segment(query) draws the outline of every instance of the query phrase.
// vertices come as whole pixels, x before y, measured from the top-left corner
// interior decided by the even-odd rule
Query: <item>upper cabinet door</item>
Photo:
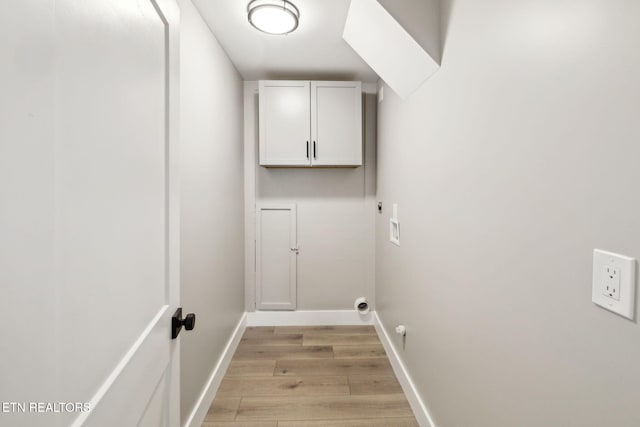
[[[270,166],[311,166],[310,118],[310,81],[259,81],[259,137],[260,165]]]
[[[362,91],[360,82],[311,81],[311,125],[312,145],[311,149],[312,165],[317,166],[362,166]]]

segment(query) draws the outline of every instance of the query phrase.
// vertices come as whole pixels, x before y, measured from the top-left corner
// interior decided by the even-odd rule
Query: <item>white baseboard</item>
[[[354,310],[323,310],[321,311],[256,311],[247,313],[247,326],[301,326],[316,325],[320,326],[327,325],[373,325],[374,321],[373,312],[363,316],[359,314]]]
[[[398,379],[416,418],[420,426],[425,427],[437,427],[418,392],[406,368],[401,360],[394,344],[376,312],[374,313],[375,323],[375,328],[384,347],[395,374]]]
[[[235,352],[243,335],[247,325],[247,313],[244,313],[237,325],[222,354],[218,362],[214,368],[195,406],[183,427],[200,427],[204,421],[205,417],[219,387]]]

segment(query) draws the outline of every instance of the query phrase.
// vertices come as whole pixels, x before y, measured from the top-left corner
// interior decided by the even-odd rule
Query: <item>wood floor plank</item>
[[[277,345],[273,346],[265,345],[249,345],[242,344],[238,348],[233,358],[235,360],[251,360],[274,359],[278,360],[295,359],[314,359],[333,358],[333,351],[331,346],[295,346]]]
[[[349,384],[346,376],[289,377],[285,376],[278,377],[265,377],[259,378],[253,377],[235,378],[225,377],[217,393],[217,396],[225,397],[238,396],[275,396],[346,395],[350,394]]]
[[[375,327],[368,325],[349,325],[347,326],[283,326],[275,327],[274,332],[275,334],[318,333],[343,334],[350,335],[363,334],[376,335]]]
[[[334,345],[333,348],[335,358],[387,358],[386,354],[382,345],[371,345],[349,346],[344,346]]]
[[[418,426],[373,326],[298,326],[293,327],[249,327],[245,332],[202,427],[413,427]]]
[[[300,420],[361,419],[365,415],[371,418],[387,417],[387,418],[412,416],[412,412],[404,395],[341,396],[287,397],[243,397],[235,419],[239,421],[260,420]]]
[[[226,373],[226,377],[254,377],[273,376],[276,362],[275,360],[242,360],[232,359],[229,367]]]
[[[379,376],[367,375],[357,375],[348,377],[351,395],[389,394],[399,394],[403,393],[402,389],[398,381],[394,375]]]
[[[277,360],[274,375],[305,376],[311,376],[330,375],[334,376],[351,375],[393,375],[392,369],[387,358],[369,358],[353,359],[328,359],[306,360]]]
[[[404,418],[383,418],[371,419],[349,420],[340,420],[296,421],[278,421],[278,427],[418,427],[419,425],[414,417],[406,417]]]
[[[242,337],[240,344],[255,345],[302,345],[303,338],[303,334],[280,334],[276,335],[272,333],[270,334],[258,334],[246,336],[246,335]]]
[[[201,427],[277,427],[277,421],[222,421],[218,422],[204,422]]]
[[[236,416],[237,410],[240,404],[241,398],[239,397],[216,397],[210,407],[205,418],[205,421],[233,421]]]
[[[268,327],[247,327],[244,332],[243,337],[248,336],[246,337],[252,336],[250,337],[257,336],[265,336],[273,335],[274,333],[275,327],[271,326],[266,326]]]
[[[381,344],[377,336],[378,335],[364,334],[356,334],[352,335],[342,334],[318,333],[303,333],[303,346],[328,345],[370,345],[372,344],[377,345]]]

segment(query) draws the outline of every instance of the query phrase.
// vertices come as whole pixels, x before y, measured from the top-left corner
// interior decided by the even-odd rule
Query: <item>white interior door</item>
[[[178,262],[177,148],[178,10],[173,0],[10,0],[0,5],[0,48],[3,64],[0,68],[0,252],[0,280],[3,292],[0,380],[0,401],[17,403],[0,415],[0,424],[15,426],[177,426],[179,422],[179,349],[170,332],[171,317],[179,301]]]
[[[296,310],[297,271],[297,265],[296,204],[262,204],[257,206],[256,243],[256,308],[264,310]]]

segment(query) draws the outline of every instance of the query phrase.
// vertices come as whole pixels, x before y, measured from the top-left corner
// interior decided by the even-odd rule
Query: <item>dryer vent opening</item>
[[[354,305],[355,310],[356,310],[359,314],[364,315],[368,314],[370,310],[368,301],[365,297],[361,297],[357,299],[356,298]]]

